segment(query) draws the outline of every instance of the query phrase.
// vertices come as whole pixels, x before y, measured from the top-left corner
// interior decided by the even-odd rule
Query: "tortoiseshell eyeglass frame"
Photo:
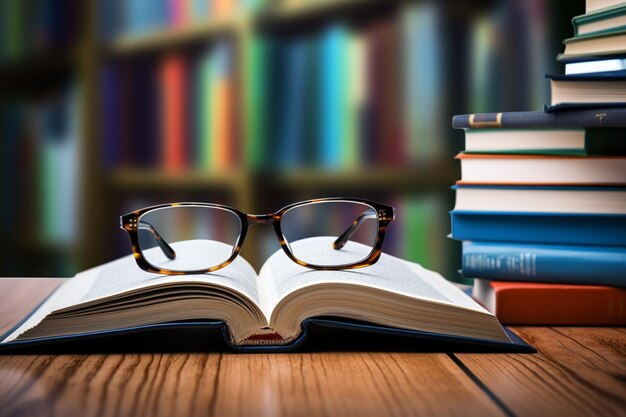
[[[128,233],[134,257],[138,266],[143,270],[154,273],[170,275],[204,274],[216,271],[225,267],[232,263],[240,253],[249,225],[254,224],[271,224],[284,252],[291,260],[300,265],[315,270],[339,270],[363,268],[372,265],[378,261],[381,256],[385,234],[389,223],[395,219],[395,209],[390,206],[367,200],[361,199],[334,197],[336,198],[322,198],[303,201],[286,206],[274,213],[268,214],[247,214],[228,206],[209,203],[185,202],[156,205],[133,211],[120,217],[120,227]],[[170,207],[184,207],[187,206],[217,208],[229,211],[238,217],[241,223],[241,230],[230,257],[220,264],[204,269],[183,271],[163,269],[150,264],[143,255],[139,243],[140,220],[143,215],[154,210]],[[281,229],[281,219],[285,213],[296,207],[325,202],[345,202],[362,203],[372,208],[377,215],[378,225],[377,237],[371,252],[365,259],[351,264],[332,266],[309,264],[295,257],[291,251]],[[364,212],[355,219],[344,233],[334,241],[333,248],[338,250],[342,248],[361,223],[370,217]],[[170,259],[174,259],[175,252],[149,223],[145,223],[142,228],[148,231],[166,256]]]

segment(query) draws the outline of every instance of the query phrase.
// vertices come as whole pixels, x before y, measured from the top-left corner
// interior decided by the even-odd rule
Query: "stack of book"
[[[473,291],[474,297],[497,315],[503,324],[625,325],[626,320],[626,72],[614,66],[626,60],[625,22],[626,3],[614,4],[603,0],[604,9],[589,11],[599,1],[588,1],[588,14],[573,19],[576,36],[565,41],[566,49],[559,59],[567,64],[567,75],[550,75],[551,101],[543,111],[463,115],[453,117],[453,127],[465,130],[465,151],[457,156],[461,163],[462,179],[456,183],[456,205],[451,214],[453,238],[463,241],[462,275],[476,279]]]

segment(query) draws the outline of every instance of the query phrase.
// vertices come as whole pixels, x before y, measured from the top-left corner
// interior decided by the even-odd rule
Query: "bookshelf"
[[[241,30],[241,27],[245,26],[250,17],[246,15],[242,16],[236,15],[237,16],[221,17],[205,22],[191,23],[187,26],[181,28],[165,29],[156,30],[146,35],[132,36],[121,36],[115,40],[105,49],[110,55],[117,56],[127,56],[138,53],[144,53],[178,46],[193,42],[201,42],[216,36],[235,33]]]
[[[447,210],[452,208],[453,196],[448,187],[460,176],[452,157],[462,146],[457,133],[448,128],[451,114],[466,112],[474,94],[467,87],[472,83],[462,69],[471,59],[468,44],[461,39],[472,33],[477,16],[489,17],[492,9],[510,7],[500,3],[484,2],[469,11],[465,2],[449,1],[437,6],[422,1],[382,0],[268,1],[249,9],[236,10],[211,18],[193,19],[185,24],[165,25],[138,33],[102,33],[102,2],[89,0],[81,12],[82,29],[72,47],[10,65],[0,65],[0,79],[20,79],[27,86],[33,80],[55,86],[66,76],[78,82],[81,97],[79,159],[80,179],[76,237],[66,249],[50,248],[36,243],[19,245],[15,274],[37,274],[28,265],[28,256],[35,253],[57,254],[61,249],[71,261],[65,269],[52,269],[56,273],[68,275],[130,252],[125,237],[117,227],[119,215],[142,204],[179,200],[213,201],[231,205],[251,213],[270,212],[299,199],[340,195],[365,197],[394,203],[401,212],[428,213],[435,205],[440,211],[432,221],[438,228],[431,246],[440,252],[433,267],[448,276],[454,275],[460,249],[444,237],[448,232]],[[275,71],[276,64],[267,56],[256,55],[259,38],[297,39],[315,36],[338,22],[350,30],[359,31],[373,24],[389,22],[392,30],[401,24],[399,18],[408,7],[432,7],[436,16],[442,78],[439,108],[427,123],[436,129],[425,130],[420,139],[434,150],[422,147],[415,151],[418,155],[398,164],[391,159],[382,163],[369,155],[350,165],[327,166],[319,161],[288,163],[276,159],[270,150],[281,143],[268,121],[273,119],[264,96],[272,96],[266,91],[257,91],[259,81],[251,78],[260,62]],[[111,121],[104,116],[108,91],[102,84],[102,71],[108,64],[131,69],[142,62],[148,68],[156,68],[162,58],[175,53],[185,58],[213,48],[225,39],[232,47],[233,101],[236,147],[234,161],[224,167],[209,167],[187,162],[182,168],[171,170],[164,167],[159,159],[146,163],[129,158],[122,163],[102,161],[108,144],[107,130]],[[247,239],[243,255],[258,267],[267,253],[253,249],[265,243],[263,235],[253,233]],[[565,24],[554,22],[567,19],[550,11],[563,9],[546,2],[537,2],[543,6],[545,37],[551,25],[567,32]],[[409,226],[415,231],[424,225],[407,225],[397,222],[390,248],[402,256],[413,256],[398,249],[409,240],[401,231]],[[550,72],[538,58],[531,68],[536,72]],[[426,248],[431,237],[425,234],[418,246]],[[15,87],[16,94],[27,95],[29,89]],[[420,207],[420,200],[434,201],[428,208]],[[370,146],[358,137],[358,150]],[[119,143],[133,146],[126,136]],[[7,247],[11,244],[5,239],[0,246]],[[545,49],[558,51],[558,44]],[[257,161],[259,148],[264,155]],[[556,40],[565,36],[550,34]]]

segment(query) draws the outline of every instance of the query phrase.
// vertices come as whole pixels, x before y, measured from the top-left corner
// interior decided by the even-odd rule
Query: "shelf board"
[[[280,184],[287,187],[321,188],[338,189],[355,187],[362,188],[370,187],[380,190],[387,188],[393,190],[412,188],[437,187],[441,186],[445,187],[450,186],[457,180],[458,173],[453,170],[450,163],[435,164],[430,162],[421,166],[400,169],[384,168],[374,168],[370,169],[360,168],[353,170],[322,171],[318,169],[306,170],[286,171],[272,174],[273,177],[277,178]]]
[[[214,19],[204,22],[193,23],[179,28],[172,28],[160,29],[143,35],[131,36],[122,36],[112,42],[106,49],[109,54],[116,55],[124,55],[145,52],[149,52],[165,48],[172,47],[209,39],[218,35],[236,32],[238,27],[244,24],[248,18],[246,15],[238,15]]]
[[[397,2],[399,0],[322,0],[312,1],[303,0],[299,1],[284,1],[266,9],[259,16],[261,23],[268,25],[276,25],[289,24],[303,20],[314,20],[330,16],[336,16],[346,12],[359,11],[372,7],[387,6]]]
[[[295,187],[322,187],[336,189],[351,187],[373,187],[379,189],[387,188],[396,190],[417,187],[444,187],[451,186],[458,179],[458,175],[449,162],[437,164],[431,162],[419,166],[402,169],[383,168],[344,170],[303,169],[267,172],[249,173],[240,170],[231,172],[191,171],[185,171],[178,173],[167,173],[158,169],[145,170],[137,169],[119,169],[111,175],[112,185],[117,188],[147,188],[157,189],[210,187],[215,188],[234,188],[246,183],[253,185],[259,183],[274,183],[278,186],[290,188]]]
[[[231,172],[216,172],[195,170],[172,173],[168,173],[158,169],[121,169],[114,172],[111,177],[112,185],[117,188],[153,188],[167,189],[178,188],[203,188],[207,187],[220,188],[229,188],[238,186],[241,182],[243,178],[243,174],[237,171]]]

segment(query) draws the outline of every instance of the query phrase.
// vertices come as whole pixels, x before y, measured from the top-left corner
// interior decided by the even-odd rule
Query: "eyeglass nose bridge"
[[[278,217],[273,214],[247,214],[247,219],[250,225],[251,224],[275,224],[275,223],[278,219]]]

